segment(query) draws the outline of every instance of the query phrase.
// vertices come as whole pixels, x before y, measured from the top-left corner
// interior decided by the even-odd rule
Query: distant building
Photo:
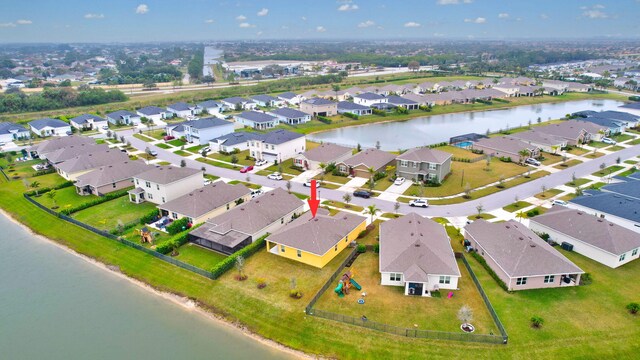
[[[104,130],[106,126],[108,130],[108,124],[107,120],[96,115],[90,114],[84,114],[70,119],[70,125],[80,130]]]
[[[311,115],[298,110],[286,107],[275,109],[266,113],[273,116],[274,116],[278,119],[280,123],[285,123],[291,125],[296,125],[304,123],[311,121]]]
[[[272,128],[276,126],[279,122],[277,117],[266,113],[255,111],[246,111],[240,114],[235,115],[235,119],[236,123],[256,129],[263,130]]]
[[[120,111],[113,112],[106,115],[107,121],[114,125],[137,125],[141,123],[141,117],[137,114],[129,111],[123,110],[118,110]]]

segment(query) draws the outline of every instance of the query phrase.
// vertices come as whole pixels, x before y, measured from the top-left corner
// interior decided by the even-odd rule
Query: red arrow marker
[[[311,195],[310,199],[307,200],[311,210],[313,218],[315,218],[320,201],[317,197],[317,185],[316,180],[312,179],[311,182]]]

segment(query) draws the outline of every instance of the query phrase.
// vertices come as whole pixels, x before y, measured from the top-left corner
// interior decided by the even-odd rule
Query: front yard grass
[[[536,194],[535,197],[542,200],[549,199],[556,195],[557,195],[563,192],[562,190],[556,189],[547,189],[546,191]]]
[[[588,154],[583,156],[591,159],[595,159],[605,155],[601,152],[596,152],[594,153],[593,151]]]
[[[476,214],[468,216],[467,219],[471,220],[475,220],[482,219],[487,220],[495,218],[495,216],[491,214],[487,213],[483,213],[479,214]]]
[[[178,248],[178,255],[174,257],[177,260],[187,263],[204,270],[208,271],[215,265],[227,257],[227,256],[208,249],[204,248],[192,243],[188,243]]]
[[[617,176],[627,177],[628,176],[638,171],[635,167],[633,167],[625,171],[618,174]]]
[[[619,165],[615,165],[611,166],[593,173],[591,175],[595,176],[599,176],[599,177],[611,174],[611,173],[624,169],[624,167]]]
[[[175,151],[174,154],[179,155],[184,157],[188,157],[192,155],[194,154],[192,154],[182,150],[177,150],[179,151]]]
[[[244,166],[254,165],[255,161],[253,158],[246,159],[249,155],[249,151],[245,150],[235,154],[235,158],[237,159],[237,164]],[[233,163],[233,159],[234,155],[224,155],[219,153],[207,153],[207,158],[218,160],[229,163]]]
[[[450,300],[445,296],[450,290],[440,290],[441,297],[432,297],[408,296],[404,295],[404,287],[380,285],[379,256],[371,251],[359,255],[349,270],[355,272],[354,278],[362,287],[361,291],[352,288],[348,295],[341,298],[334,293],[332,286],[322,295],[317,303],[315,308],[360,319],[364,315],[371,321],[406,328],[421,330],[434,330],[460,333],[460,322],[456,315],[459,309],[465,304],[473,310],[473,324],[476,328],[475,333],[481,334],[498,333],[493,321],[468,273],[461,260],[457,262],[462,276],[458,283],[460,290],[453,291],[454,295]],[[356,300],[360,298],[361,292],[366,292],[365,304],[358,304]]]
[[[197,158],[196,161],[203,163],[205,163],[209,165],[223,168],[235,170],[240,168],[242,166],[224,163],[217,161],[211,160],[207,158]]]
[[[173,148],[171,146],[164,143],[159,143],[154,145],[156,146],[163,149],[169,149]]]
[[[613,145],[613,146],[607,148],[604,150],[613,151],[611,152],[619,151],[625,149],[625,147],[617,145]]]
[[[156,140],[147,136],[141,135],[143,134],[139,134],[135,133],[137,134],[133,134],[133,138],[134,137],[140,140],[147,142],[152,142]]]
[[[164,166],[168,165],[171,165],[171,163],[166,161],[161,161],[156,164],[158,165]]]
[[[175,147],[179,147],[183,146],[187,144],[186,142],[181,140],[182,139],[174,139],[167,142],[167,143]]]
[[[262,186],[244,181],[237,180],[233,180],[228,182],[228,184],[234,185],[237,184],[242,184],[251,189],[258,189],[262,188]]]
[[[272,165],[265,169],[273,172],[277,172],[286,173],[297,176],[298,175],[304,172],[304,171],[299,168],[294,166],[293,163],[293,159],[289,159],[281,163]],[[282,171],[278,170],[281,168]]]
[[[602,187],[608,184],[604,182],[597,182],[589,186],[589,189],[598,190]]]
[[[186,150],[193,153],[198,153],[204,148],[208,146],[209,145],[196,145],[198,146],[194,146],[184,149]]]
[[[640,144],[640,138],[639,138],[632,140],[626,143],[627,144],[632,145],[636,145]]]
[[[552,167],[562,170],[579,164],[583,162],[581,161],[576,159],[572,159],[565,162],[566,163],[561,163]]]
[[[594,148],[604,148],[608,146],[610,146],[611,145],[603,142],[597,141],[592,141],[588,143],[588,145]]]
[[[577,147],[572,147],[571,149],[567,151],[569,153],[575,155],[583,155],[589,152],[589,150],[583,148]]]
[[[631,139],[635,139],[636,137],[632,135],[628,134],[620,134],[609,137],[613,140],[619,143],[622,142],[624,142]]]
[[[72,217],[77,220],[84,223],[95,227],[99,229],[108,231],[116,228],[119,223],[126,224],[138,219],[147,214],[156,208],[155,204],[147,202],[136,204],[130,202],[128,196],[124,196],[92,207],[91,207],[73,214]]]
[[[321,203],[324,205],[326,205],[338,208],[345,209],[352,211],[361,212],[365,209],[364,208],[360,206],[352,204],[346,204],[342,202],[329,200],[326,200]]]
[[[592,181],[594,181],[587,178],[579,178],[574,181],[566,183],[565,185],[567,186],[574,187],[580,187]]]
[[[528,202],[524,201],[519,201],[503,207],[503,210],[507,211],[512,213],[516,211],[519,211],[524,208],[531,206],[532,204]]]
[[[351,180],[351,179],[345,176],[337,176],[330,173],[329,174],[325,174],[323,175],[320,174],[314,177],[314,179],[320,179],[322,175],[323,176],[324,176],[324,181],[332,182],[334,183],[345,184]]]

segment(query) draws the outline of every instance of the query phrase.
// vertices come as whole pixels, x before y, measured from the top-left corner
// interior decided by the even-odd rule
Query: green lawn
[[[208,164],[213,166],[230,169],[234,170],[235,169],[239,169],[242,167],[238,165],[233,165],[217,161],[211,160],[207,158],[197,158],[196,161]]]
[[[503,207],[503,210],[510,212],[520,211],[522,209],[532,205],[531,203],[524,201],[519,201]]]
[[[389,178],[387,177],[381,179],[374,183],[373,191],[374,190],[381,191],[381,192],[386,190],[395,183]],[[367,183],[362,187],[369,190],[369,181],[367,181]]]
[[[60,211],[64,209],[77,206],[86,203],[90,202],[96,199],[98,197],[90,195],[86,196],[81,196],[77,194],[75,185],[58,190],[54,190],[55,194],[54,199],[51,199],[49,193],[45,193],[38,197],[34,197],[34,201],[35,200],[40,203],[49,208],[53,208],[54,206],[58,206],[57,211]]]
[[[0,166],[2,166],[7,176],[15,180],[20,179],[32,177],[36,170],[33,169],[33,166],[44,162],[41,160],[35,160],[16,162],[14,157],[13,162],[8,163],[6,158],[0,158]]]
[[[274,172],[278,171],[278,172],[291,174],[292,175],[298,175],[305,171],[303,170],[302,170],[297,167],[293,166],[293,159],[289,159],[285,161],[284,161],[280,164],[276,165],[272,165],[265,169]],[[282,171],[279,170],[281,167]]]
[[[194,155],[185,151],[179,150],[177,151],[176,151],[173,153],[184,157],[188,157],[192,155]]]
[[[487,220],[495,218],[495,216],[491,214],[487,213],[480,213],[482,214],[477,214],[468,216],[467,219],[472,220],[482,219]]]
[[[157,163],[157,164],[162,166],[171,165],[171,163],[166,161],[161,161]]]
[[[583,155],[589,152],[590,151],[583,148],[575,147],[573,147],[567,152],[574,155]]]
[[[147,214],[152,210],[156,208],[155,204],[147,202],[139,204],[130,203],[128,196],[124,196],[92,207],[73,214],[72,217],[79,221],[103,230],[110,230],[115,229],[120,222],[124,224],[134,221]]]
[[[592,181],[592,180],[585,178],[580,178],[578,179],[577,179],[573,182],[569,182],[565,184],[566,186],[575,187],[580,187]]]
[[[605,149],[612,152],[619,151],[625,149],[625,147],[617,145],[614,145],[607,148]]]
[[[452,154],[453,157],[457,159],[467,159],[472,160],[484,156],[482,155],[473,153],[470,150],[450,145],[446,145],[448,146],[442,146],[437,148],[437,150],[444,151]]]
[[[639,138],[632,140],[626,143],[627,144],[632,145],[636,145],[640,144],[640,138]]]
[[[547,189],[546,191],[539,193],[535,195],[536,198],[544,200],[545,199],[549,199],[556,195],[563,192],[561,191],[563,190],[555,189]]]
[[[617,176],[621,176],[625,177],[630,175],[638,171],[635,167],[633,167],[625,171],[618,174]]]
[[[187,144],[186,142],[181,140],[182,139],[174,139],[169,141],[166,143],[175,147],[179,147],[183,146]]]
[[[154,145],[156,146],[163,149],[169,149],[173,148],[171,146],[164,143],[159,143]]]
[[[603,142],[595,141],[590,141],[588,145],[595,148],[604,148],[608,146],[610,146],[611,145]]]
[[[589,186],[590,189],[598,190],[602,187],[608,184],[604,182],[597,182]]]
[[[612,166],[611,166],[593,173],[590,175],[601,177],[601,176],[605,176],[620,170],[624,169],[624,167],[619,165],[614,165]]]
[[[352,211],[361,212],[365,209],[363,207],[352,204],[348,205],[342,202],[329,200],[326,200],[322,202],[323,205],[327,205],[338,208],[351,210]]]
[[[576,159],[572,159],[565,162],[566,163],[561,163],[552,167],[562,170],[579,164],[583,162],[581,161]]]
[[[562,200],[567,201],[574,199],[576,196],[576,194],[574,193],[569,193],[571,194],[564,195],[558,198],[558,199]]]
[[[242,184],[249,188],[254,189],[259,189],[263,186],[255,184],[243,181],[237,180],[233,180],[228,182],[228,184],[234,185],[237,184]]]
[[[549,209],[539,206],[538,206],[534,208],[525,212],[526,217],[529,218],[528,213],[531,211],[536,211],[536,209],[538,213],[539,214],[531,216],[533,217],[544,214]]]
[[[199,146],[194,146],[184,149],[186,150],[193,153],[198,153],[204,148],[208,146],[209,145],[197,145]]]
[[[227,257],[227,256],[191,243],[187,243],[178,249],[178,255],[174,257],[176,259],[192,265],[204,270],[210,270],[213,266]]]
[[[144,130],[144,134],[153,138],[157,140],[162,140],[166,133],[164,129],[155,129],[157,130],[145,131]]]
[[[624,163],[634,165],[638,163],[638,161],[634,160],[627,160],[625,161],[624,162]]]
[[[237,164],[244,166],[252,165],[256,162],[253,158],[246,158],[249,156],[249,152],[250,151],[246,150],[234,155],[237,160]],[[210,153],[206,156],[209,158],[226,162],[233,163],[233,155],[225,155],[218,153]]]
[[[601,152],[590,152],[586,155],[583,156],[591,159],[595,159],[605,155]]]
[[[135,133],[137,134],[133,134],[133,138],[134,137],[140,140],[147,142],[152,142],[156,140],[151,138],[150,138],[146,136],[139,134]]]
[[[351,180],[351,179],[345,176],[338,176],[328,173],[330,174],[319,175],[315,176],[314,179],[318,179],[322,176],[324,177],[324,181],[327,181],[341,184],[345,184]]]
[[[624,142],[631,139],[635,139],[636,137],[632,135],[626,134],[619,134],[609,137],[613,140],[617,142]]]

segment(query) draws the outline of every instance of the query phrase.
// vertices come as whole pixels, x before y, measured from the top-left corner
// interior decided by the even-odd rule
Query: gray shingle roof
[[[62,137],[50,139],[40,143],[33,146],[28,149],[30,151],[36,151],[40,155],[46,154],[57,150],[65,147],[78,145],[85,144],[95,144],[95,140],[91,138],[83,136],[75,136],[71,135],[73,136]]]
[[[235,105],[235,104],[248,102],[249,100],[246,99],[241,97],[229,97],[231,98],[226,98],[222,100],[222,101],[233,104]]]
[[[465,226],[466,237],[471,237],[485,250],[485,256],[491,257],[498,266],[511,278],[533,276],[582,273],[583,271],[524,225],[514,221],[509,221],[501,223],[491,223],[481,219]]]
[[[204,108],[220,107],[221,105],[221,104],[213,100],[208,100],[198,104],[199,107]]]
[[[640,223],[640,200],[631,197],[609,192],[601,192],[601,193],[588,196],[584,196],[573,198],[570,202],[581,206],[622,218],[636,223]]]
[[[518,154],[521,150],[526,149],[531,151],[536,149],[536,146],[531,145],[519,139],[508,137],[494,137],[492,138],[484,138],[479,140],[474,143],[474,148],[476,145],[503,152],[514,154]]]
[[[80,155],[85,154],[104,151],[109,150],[109,146],[105,144],[98,144],[94,143],[84,143],[77,145],[73,145],[67,146],[46,154],[44,157],[51,163],[56,163],[64,161],[75,157]]]
[[[302,101],[305,103],[316,106],[326,105],[337,104],[333,101],[327,100],[328,99],[318,98],[312,98]]]
[[[167,106],[167,109],[169,109],[177,111],[186,111],[190,110],[196,106],[194,106],[184,102],[176,102],[178,103],[174,103]]]
[[[640,247],[640,233],[638,233],[595,216],[587,214],[581,211],[564,207],[554,206],[549,212],[531,219],[530,222],[540,224],[566,235],[594,246],[615,255],[620,255],[624,253]]]
[[[292,140],[300,138],[306,136],[303,134],[301,134],[282,129],[277,129],[279,130],[274,130],[263,135],[262,139],[261,139],[264,143],[277,145],[280,144],[285,143]]]
[[[209,141],[214,142],[220,142],[226,146],[230,146],[246,142],[250,140],[262,140],[263,135],[259,133],[249,132],[236,132],[218,137]]]
[[[640,102],[631,102],[633,103],[626,104],[622,106],[621,107],[621,108],[634,109],[640,109]]]
[[[7,122],[0,122],[0,134],[8,134],[18,132],[24,132],[29,131],[21,125]]]
[[[448,159],[452,157],[451,153],[425,147],[422,147],[411,149],[402,154],[397,157],[398,160],[405,160],[417,162],[424,162],[441,164],[448,160]]]
[[[158,166],[154,168],[139,174],[135,177],[139,179],[144,181],[148,181],[160,184],[169,184],[174,182],[194,175],[195,174],[202,173],[202,170],[185,167],[162,166]]]
[[[147,116],[157,115],[165,112],[165,110],[161,108],[154,106],[148,106],[137,110],[137,112],[141,113]]]
[[[196,218],[202,216],[231,202],[250,194],[252,190],[241,184],[231,185],[220,180],[209,185],[195,190],[189,193],[159,206],[162,209],[180,214],[187,217]]]
[[[279,94],[278,97],[281,98],[290,100],[297,96],[298,95],[292,92],[284,92],[286,93]]]
[[[307,117],[310,115],[296,109],[289,108],[287,107],[282,107],[284,108],[275,109],[269,112],[272,114],[276,114],[276,115],[291,119],[295,119],[300,118]]]
[[[372,167],[377,170],[384,166],[393,161],[396,157],[395,155],[381,150],[375,149],[366,149],[343,161],[345,164],[354,167],[359,165],[364,164],[367,168]]]
[[[460,272],[447,234],[444,227],[438,223],[413,212],[399,218],[386,221],[380,224],[380,245],[379,268],[380,272],[400,272],[404,273],[405,280],[426,281],[427,274],[440,275],[460,276]]]
[[[388,104],[389,103],[395,105],[401,106],[404,105],[417,105],[418,103],[414,101],[400,96],[391,95],[387,97]]]
[[[569,139],[577,139],[581,134],[583,130],[584,130],[591,134],[597,134],[599,130],[603,128],[603,127],[593,123],[581,120],[572,119],[555,124],[551,124],[543,126],[537,128],[537,131],[558,136]]]
[[[69,120],[77,124],[84,124],[88,122],[88,120],[92,120],[95,122],[101,122],[106,120],[96,115],[90,114],[85,114],[78,116],[71,119]]]
[[[116,149],[114,149],[85,154],[82,154],[66,160],[54,166],[66,173],[75,173],[81,171],[93,169],[103,166],[115,163],[129,160],[128,156],[124,153]]]
[[[79,187],[88,186],[98,187],[129,179],[142,172],[149,170],[152,166],[144,164],[142,161],[130,161],[118,162],[100,167],[78,177],[75,185]]]
[[[327,164],[333,162],[342,157],[346,154],[351,154],[353,149],[346,147],[329,143],[323,143],[315,148],[310,150],[305,151],[302,155],[309,160]]]
[[[355,97],[366,100],[380,100],[384,98],[383,96],[375,93],[370,92],[366,92],[353,96]]]
[[[114,119],[119,119],[125,117],[125,116],[134,117],[139,117],[138,115],[130,111],[124,110],[120,110],[113,112],[106,115],[107,117],[116,120]]]
[[[632,178],[631,181],[624,182],[611,184],[604,186],[600,189],[602,191],[614,193],[634,198],[640,200],[640,185],[635,178]]]
[[[69,126],[69,124],[63,121],[58,119],[46,118],[41,118],[43,119],[34,120],[30,122],[29,121],[29,125],[36,129],[40,130],[46,127],[59,128],[61,128]]]
[[[262,94],[264,95],[256,95],[251,97],[251,99],[256,100],[262,102],[269,102],[278,101],[278,99],[272,96]]]
[[[552,146],[557,146],[562,144],[566,142],[566,140],[558,136],[553,135],[539,131],[535,130],[527,130],[529,131],[519,132],[508,136],[514,138],[527,142],[532,142],[543,145]]]
[[[321,256],[331,249],[346,236],[364,222],[366,222],[366,218],[353,214],[345,212],[339,212],[333,216],[329,216],[329,211],[320,208],[317,215],[314,219],[309,211],[268,237],[269,241]]]
[[[271,115],[265,113],[254,111],[247,111],[235,116],[237,117],[258,123],[271,122],[277,121],[277,118]]]
[[[342,101],[338,103],[338,109],[341,110],[370,110],[370,107],[354,103],[350,101]]]
[[[184,126],[189,126],[193,128],[200,129],[206,129],[211,128],[228,125],[232,125],[234,123],[219,118],[213,117],[207,117],[209,118],[204,118],[196,120],[187,121],[181,124]]]

